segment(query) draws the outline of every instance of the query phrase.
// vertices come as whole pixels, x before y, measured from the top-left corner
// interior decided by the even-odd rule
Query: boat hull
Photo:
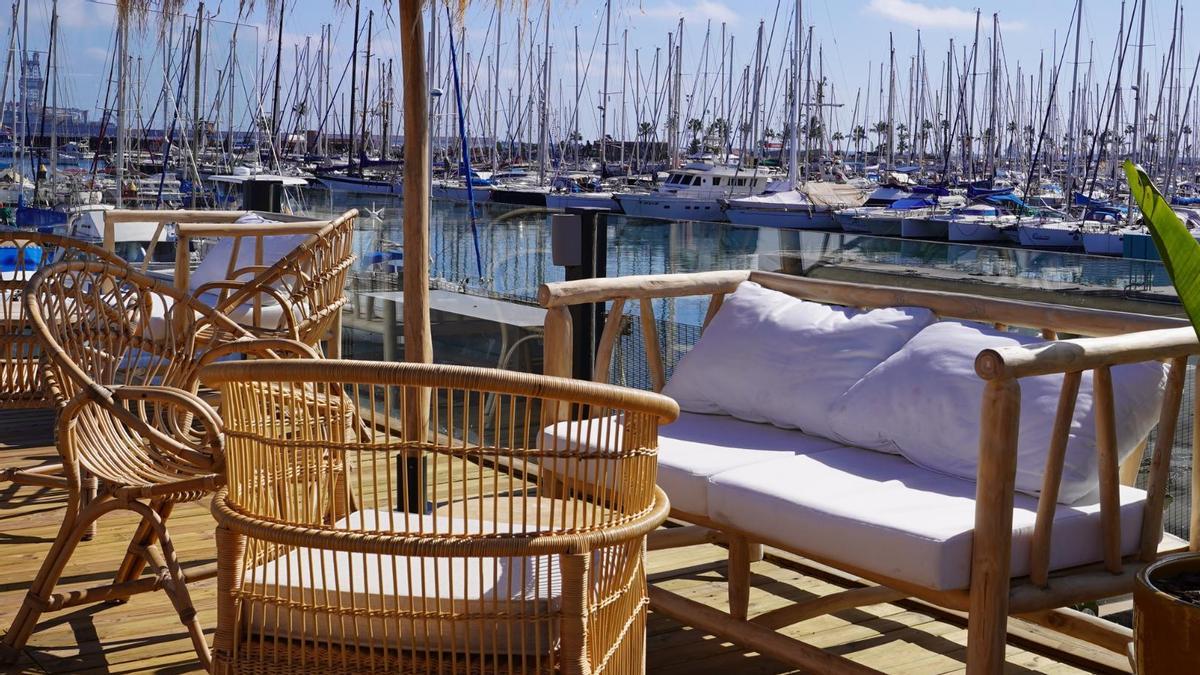
[[[934,220],[928,217],[911,217],[902,219],[900,235],[905,238],[928,239],[948,239],[948,223],[944,221]]]
[[[666,197],[654,194],[644,195],[621,195],[616,198],[625,214],[632,217],[669,220],[694,220],[726,222],[728,218],[716,199],[692,199],[675,196]]]
[[[989,223],[966,221],[948,221],[948,239],[952,242],[999,242],[1007,240],[1002,227]]]
[[[1044,227],[1037,225],[1021,225],[1017,227],[1018,237],[1018,242],[1023,246],[1034,248],[1064,250],[1082,249],[1084,245],[1081,231],[1077,228],[1064,228]]]
[[[619,203],[613,198],[612,193],[551,193],[546,196],[546,207],[554,209],[585,208],[602,209],[612,211],[620,211]]]
[[[1100,232],[1085,232],[1082,236],[1082,241],[1085,252],[1091,255],[1123,256],[1124,252],[1123,237],[1122,233],[1113,231],[1102,231]]]
[[[397,196],[402,196],[402,185],[396,182],[373,180],[364,178],[323,175],[317,178],[329,191],[362,194],[381,194]]]
[[[467,188],[460,186],[448,186],[434,185],[431,192],[432,198],[456,202],[467,203],[469,199]],[[487,187],[479,187],[473,187],[471,196],[476,204],[482,204],[491,201],[491,189]]]
[[[547,193],[544,191],[497,188],[492,188],[490,200],[493,203],[497,203],[513,205],[543,207],[547,206]]]
[[[903,218],[898,216],[878,217],[866,218],[867,224],[867,232],[873,235],[880,236],[901,236],[901,231]]]
[[[826,230],[837,229],[838,225],[830,211],[811,209],[755,209],[727,207],[724,214],[731,223],[740,225],[794,229]]]

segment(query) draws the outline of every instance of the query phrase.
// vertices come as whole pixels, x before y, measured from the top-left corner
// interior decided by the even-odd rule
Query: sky
[[[1062,50],[1075,3],[1071,0],[1014,0],[977,3],[954,0],[805,0],[803,22],[813,27],[814,70],[819,49],[834,97],[845,105],[834,113],[838,126],[848,127],[856,94],[863,109],[869,95],[875,117],[879,106],[879,66],[887,62],[889,36],[896,48],[898,95],[907,97],[907,71],[919,34],[927,52],[928,76],[937,88],[950,38],[959,50],[972,41],[977,7],[981,12],[981,39],[991,39],[992,14],[998,12],[1005,64],[1011,77],[1019,64],[1028,77],[1043,56],[1049,65],[1055,48]],[[625,136],[632,137],[638,120],[653,116],[653,105],[634,110],[635,88],[643,101],[654,88],[652,66],[656,49],[663,69],[668,37],[683,17],[683,92],[686,97],[708,85],[709,96],[695,95],[689,116],[700,116],[712,103],[720,73],[721,29],[733,39],[733,63],[738,76],[753,59],[758,28],[762,21],[764,50],[769,42],[762,96],[766,115],[781,124],[784,111],[777,90],[794,4],[786,0],[612,0],[607,131],[621,133],[621,92],[625,92]],[[586,72],[576,126],[585,138],[599,137],[605,3],[598,0],[556,0],[551,3],[549,40],[552,47],[551,97],[556,130],[569,129],[574,108],[575,62]],[[103,106],[108,86],[114,15],[112,4],[87,0],[58,0],[61,39],[59,93],[61,104],[97,110]],[[333,79],[341,77],[350,53],[353,6],[345,0],[284,0],[284,88],[292,85],[295,49],[309,39],[315,52],[322,25],[331,23],[334,37]],[[255,83],[269,82],[274,53],[273,20],[265,16],[267,1],[259,0],[237,30],[235,114],[244,125],[252,108],[270,108],[270,96],[256,94]],[[459,45],[460,68],[470,62],[473,76],[471,125],[475,134],[490,125],[486,109],[489,59],[495,58],[495,3],[475,0],[464,14],[466,45]],[[521,35],[527,51],[532,33],[539,64],[546,6],[540,0],[508,0],[500,6],[501,126],[510,128],[517,113],[508,102],[508,91],[516,88],[518,23],[531,22]],[[1080,71],[1091,65],[1102,82],[1107,76],[1116,43],[1121,4],[1118,0],[1084,0]],[[130,47],[143,116],[151,114],[163,89],[162,47],[154,18],[132,31]],[[239,0],[208,0],[206,10],[213,18],[206,51],[205,101],[211,100],[219,72],[228,66]],[[371,43],[375,56],[395,59],[397,101],[402,95],[394,1],[361,0],[363,24],[370,9],[376,12]],[[1174,0],[1149,0],[1145,37],[1147,67],[1156,70],[1170,40]],[[28,48],[39,51],[46,48],[51,0],[23,0],[28,7]],[[437,16],[441,38],[438,55],[443,70],[449,56],[445,39],[447,16],[443,5]],[[1200,44],[1183,44],[1186,80]],[[450,95],[439,100],[442,124],[450,124]],[[183,52],[177,23],[171,53],[176,64]],[[641,64],[642,84],[634,86],[635,60]],[[1197,0],[1183,1],[1186,28],[1191,8]],[[978,72],[989,67],[982,45]],[[6,8],[2,27],[12,27]],[[178,76],[171,77],[171,90],[179,88]],[[18,40],[23,32],[23,21],[17,21]],[[656,121],[662,125],[666,112],[659,111]],[[628,77],[622,78],[623,63],[628,63]],[[333,118],[343,101],[333,104]],[[273,57],[262,65],[263,52]],[[186,5],[193,14],[198,2]],[[341,89],[349,90],[349,75]]]

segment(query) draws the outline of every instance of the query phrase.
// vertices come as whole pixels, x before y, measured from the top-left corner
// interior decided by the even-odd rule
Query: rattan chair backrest
[[[0,232],[0,358],[4,359],[0,373],[0,408],[50,407],[52,399],[44,385],[41,368],[41,344],[32,328],[25,306],[21,299],[28,282],[38,271],[58,262],[85,260],[96,260],[123,266],[124,261],[101,248],[80,240],[58,235],[13,230]]]

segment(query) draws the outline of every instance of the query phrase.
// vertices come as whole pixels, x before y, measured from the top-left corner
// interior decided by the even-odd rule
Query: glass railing
[[[1000,245],[988,246],[907,240],[864,235],[735,226],[730,224],[656,221],[613,215],[608,218],[608,276],[750,268],[826,278],[994,295],[1138,312],[1179,314],[1180,309],[1162,262],[1032,250]],[[563,280],[563,270],[551,264],[549,213],[514,212],[514,207],[481,206],[473,229],[466,206],[434,201],[431,216],[431,318],[435,361],[542,372],[541,324],[545,314],[536,305],[537,289],[541,283]],[[360,207],[356,245],[359,257],[348,288],[350,302],[345,314],[343,352],[348,359],[399,360],[403,358],[401,258],[395,254],[403,248],[400,202],[388,198],[330,199],[327,193],[314,192],[308,202],[320,214]],[[697,341],[707,304],[707,298],[656,300],[655,311],[668,377],[677,360]],[[1185,400],[1176,444],[1166,521],[1168,532],[1185,537],[1188,518],[1192,404]],[[624,331],[614,351],[611,378],[615,383],[638,388],[650,388],[640,331]]]

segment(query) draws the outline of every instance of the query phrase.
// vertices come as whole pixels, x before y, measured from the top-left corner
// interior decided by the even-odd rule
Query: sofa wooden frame
[[[771,628],[846,609],[911,597],[968,615],[967,672],[994,674],[1003,670],[1009,616],[1015,616],[1112,651],[1126,655],[1132,632],[1120,626],[1070,609],[1069,605],[1130,593],[1136,572],[1165,552],[1185,548],[1181,542],[1160,542],[1168,474],[1189,356],[1200,354],[1196,332],[1179,319],[959,294],[812,279],[775,273],[744,270],[611,278],[544,284],[539,290],[539,303],[547,309],[545,373],[569,377],[572,369],[572,305],[611,302],[595,356],[595,381],[607,381],[627,307],[637,302],[643,343],[660,345],[653,307],[655,299],[694,296],[711,296],[703,326],[707,326],[727,295],[745,280],[806,300],[856,307],[923,306],[942,317],[1041,330],[1045,343],[983,351],[976,358],[976,372],[986,383],[981,415],[980,456],[969,590],[933,590],[808,553],[803,542],[754,539],[701,516],[672,509],[672,518],[688,525],[654,532],[648,545],[652,550],[720,540],[729,544],[729,614],[656,587],[651,589],[651,606],[668,616],[804,669],[827,673],[876,672],[775,632]],[[1049,571],[1051,531],[1071,419],[1082,373],[1094,372],[1103,562],[1065,570]],[[1156,442],[1151,450],[1146,501],[1137,555],[1121,556],[1118,490],[1136,479],[1144,448],[1118,467],[1111,371],[1114,365],[1160,359],[1170,364]],[[1039,500],[1028,577],[1010,578],[1012,520],[1021,378],[1063,372],[1064,376],[1042,493]],[[765,544],[864,579],[869,584],[769,612],[772,617],[749,617],[750,563],[760,557]],[[1191,474],[1190,551],[1200,550],[1200,471]],[[653,390],[660,392],[665,382],[664,358],[658,349],[645,350]],[[1200,435],[1192,440],[1192,466],[1200,465]],[[1196,395],[1194,415],[1200,419],[1200,395]],[[1088,336],[1059,340],[1059,334]]]

